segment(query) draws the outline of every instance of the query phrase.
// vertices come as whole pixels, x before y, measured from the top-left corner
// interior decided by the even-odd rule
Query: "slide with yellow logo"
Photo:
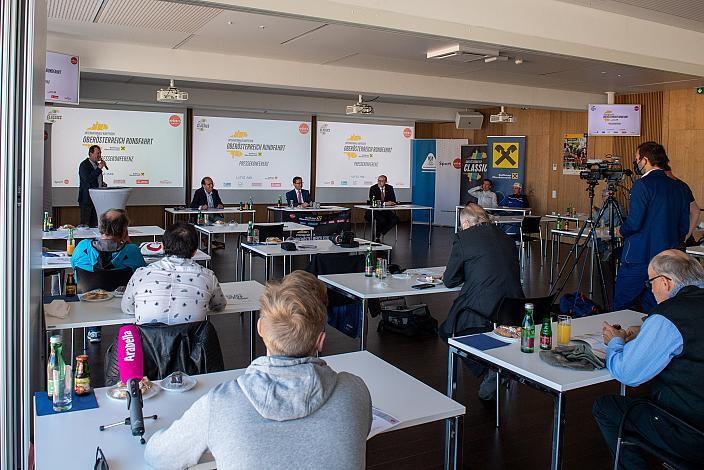
[[[270,120],[223,117],[194,116],[193,137],[193,188],[200,187],[200,181],[205,176],[213,177],[217,189],[246,189],[287,191],[292,188],[292,180],[294,176],[302,176],[305,188],[309,187],[311,152],[311,123],[307,121]]]
[[[318,187],[369,187],[377,182],[377,177],[382,174],[387,175],[388,183],[397,188],[410,188],[411,144],[413,137],[413,126],[384,125],[319,121],[317,129],[317,153],[316,182]]]
[[[52,188],[73,188],[79,186],[78,173],[79,164],[88,156],[88,149],[93,145],[100,145],[103,158],[108,168],[103,170],[103,181],[109,186],[119,186],[149,188],[182,188],[184,184],[185,151],[184,116],[180,113],[149,112],[60,107],[46,107],[46,120],[52,123],[51,160]]]

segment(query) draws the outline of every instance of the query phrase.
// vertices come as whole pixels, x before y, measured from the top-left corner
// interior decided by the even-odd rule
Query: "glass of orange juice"
[[[571,317],[567,315],[558,315],[557,330],[557,341],[558,345],[566,345],[570,343],[571,335]]]

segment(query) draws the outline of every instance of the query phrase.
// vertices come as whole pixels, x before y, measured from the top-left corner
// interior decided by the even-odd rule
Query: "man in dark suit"
[[[645,142],[639,146],[636,152],[636,172],[644,175],[631,187],[629,215],[619,229],[618,235],[624,238],[621,265],[618,272],[614,297],[614,310],[635,308],[647,313],[656,305],[652,292],[644,285],[648,279],[647,266],[653,257],[664,250],[680,247],[689,229],[689,201],[681,183],[667,176],[664,170],[668,168],[669,160],[663,146],[654,142]]]
[[[393,186],[387,184],[387,177],[381,174],[378,178],[378,184],[371,186],[369,192],[369,203],[374,200],[378,201],[385,207],[395,206],[397,202]],[[394,211],[376,211],[374,214],[374,220],[376,228],[376,234],[373,235],[377,241],[392,228],[398,223],[398,218]],[[365,212],[365,221],[371,222],[371,211]]]
[[[202,187],[195,191],[193,199],[192,198],[191,208],[194,209],[206,210],[211,209],[222,209],[224,207],[217,190],[214,189],[214,181],[209,177],[204,177],[201,181]]]
[[[105,167],[105,163],[101,157],[101,148],[97,145],[93,145],[89,147],[88,157],[82,161],[79,167],[79,188],[78,201],[80,209],[80,224],[93,227],[98,226],[97,213],[90,195],[89,189],[103,187],[107,185],[103,182],[102,171]]]
[[[440,327],[440,336],[446,341],[454,332],[457,336],[490,331],[492,327],[491,317],[499,304],[504,297],[524,298],[520,278],[519,259],[515,241],[490,221],[488,214],[478,204],[468,203],[460,213],[461,231],[454,235],[453,243],[450,255],[443,277],[444,284],[450,288],[462,285],[460,293],[453,303],[446,320]],[[485,375],[480,390],[480,398],[491,401],[495,396],[495,374],[487,373],[487,369],[474,362],[466,363],[477,376]]]
[[[286,193],[286,200],[288,206],[297,207],[299,206],[305,208],[309,207],[311,202],[310,198],[310,194],[308,190],[303,189],[303,179],[299,176],[293,177],[293,183],[294,189]]]

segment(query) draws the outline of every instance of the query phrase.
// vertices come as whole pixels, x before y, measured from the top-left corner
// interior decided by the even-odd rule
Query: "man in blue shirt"
[[[655,300],[651,292],[643,286],[647,278],[647,267],[650,260],[657,254],[664,250],[681,247],[689,228],[689,202],[681,184],[677,181],[667,176],[664,169],[668,168],[669,160],[663,146],[653,142],[645,142],[639,146],[636,152],[637,173],[643,172],[643,176],[635,182],[631,190],[629,214],[619,229],[617,235],[624,238],[621,265],[617,275],[613,306],[614,310],[634,308],[647,313],[655,306]]]
[[[604,342],[607,346],[606,366],[614,379],[633,388],[651,380],[651,401],[700,429],[704,429],[704,336],[701,328],[704,321],[704,270],[698,261],[678,250],[666,250],[653,258],[648,267],[648,283],[658,304],[641,326],[617,329],[605,322],[603,326]],[[644,407],[629,414],[627,431],[636,432],[654,446],[694,462],[704,462],[704,443],[702,439],[673,425],[653,408]],[[593,410],[595,418],[610,449],[615,453],[619,425],[626,407],[638,399],[621,396],[603,396],[596,401]],[[634,446],[624,446],[621,450],[621,461],[623,468],[643,469],[648,466]]]

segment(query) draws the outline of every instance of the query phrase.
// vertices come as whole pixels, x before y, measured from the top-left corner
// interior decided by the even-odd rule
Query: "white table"
[[[503,347],[482,351],[457,341],[457,338],[450,338],[448,357],[448,381],[447,396],[453,398],[459,365],[455,355],[477,360],[491,368],[497,370],[497,374],[505,374],[516,377],[522,382],[549,393],[555,397],[555,411],[553,425],[552,456],[552,469],[561,468],[562,426],[564,422],[564,413],[563,400],[565,392],[613,380],[613,378],[607,369],[588,371],[579,371],[549,365],[540,359],[537,345],[535,354],[521,353],[519,341]],[[620,324],[624,328],[642,323],[643,313],[628,310],[609,313],[572,320],[572,337],[583,334],[601,332],[603,321]],[[446,432],[453,432],[452,423],[448,423]],[[557,327],[553,323],[553,341],[556,337]],[[499,407],[497,394],[497,428],[499,424],[498,417]],[[497,383],[497,393],[500,383],[500,379]]]
[[[294,207],[284,206],[267,206],[267,221],[269,220],[269,216],[271,212],[287,213],[294,212],[314,214],[319,213],[328,213],[341,212],[352,209],[343,206],[327,205],[322,205],[317,208],[311,207],[305,207],[298,206]]]
[[[385,251],[390,252],[393,248],[388,245],[373,242],[359,238],[354,238],[360,245],[354,248],[345,248],[335,245],[329,240],[307,240],[296,242],[297,251],[287,251],[282,249],[280,244],[276,243],[268,244],[264,243],[252,244],[242,243],[242,261],[244,270],[244,252],[249,252],[249,277],[251,280],[252,274],[252,255],[256,254],[265,258],[265,279],[269,280],[269,260],[272,260],[272,272],[273,270],[273,259],[279,257],[283,258],[283,274],[286,275],[286,257],[289,257],[292,266],[292,256],[310,256],[320,254],[345,254],[362,253],[366,251],[371,244],[372,251]]]
[[[69,302],[70,312],[66,318],[58,318],[44,314],[44,319],[47,331],[70,329],[72,339],[74,329],[98,326],[130,324],[135,322],[135,316],[123,313],[121,309],[121,298],[115,298],[102,302]],[[227,305],[224,310],[217,312],[209,312],[208,316],[214,315],[251,312],[250,342],[250,360],[255,357],[256,322],[252,312],[258,311],[260,307],[259,299],[264,292],[265,287],[256,281],[249,281],[221,283],[221,287],[228,300]],[[71,357],[75,357],[72,348]]]
[[[128,229],[128,233],[130,237],[152,237],[155,242],[157,236],[162,236],[164,232],[163,228],[156,226],[130,226]],[[80,228],[74,230],[74,238],[79,239],[96,238],[100,237],[100,231],[96,228]],[[43,232],[42,239],[45,240],[64,240],[68,239],[69,231],[68,229],[58,229],[55,231]]]
[[[424,282],[418,281],[418,277],[424,274],[432,275],[437,277],[444,273],[445,267],[432,267],[430,268],[416,268],[407,270],[408,277],[396,275],[389,275],[386,279],[382,280],[375,277],[367,277],[362,273],[355,273],[324,275],[318,276],[321,281],[349,297],[362,302],[362,314],[360,320],[360,350],[365,350],[365,328],[368,299],[402,296],[409,296],[455,292],[459,291],[462,287],[448,288],[441,283],[432,288],[424,289],[415,289],[411,286]]]
[[[428,237],[428,243],[431,244],[432,226],[432,215],[433,207],[413,204],[397,204],[393,206],[385,207],[372,207],[368,205],[355,205],[354,207],[359,209],[371,211],[371,234],[370,238],[374,238],[376,234],[375,229],[374,213],[378,211],[401,211],[405,210],[410,211],[410,215],[411,225],[409,231],[409,239],[412,239],[413,217],[413,210],[428,210],[428,228],[429,232]]]
[[[48,252],[57,256],[52,257],[42,256],[42,270],[53,269],[66,269],[71,267],[70,258],[66,251],[52,251]],[[206,266],[208,266],[211,256],[198,249],[195,255],[191,258],[195,261],[204,261]],[[160,260],[164,257],[158,256],[145,256],[145,261],[149,264]]]
[[[242,222],[242,214],[251,214],[254,218],[255,210],[242,209],[238,207],[225,207],[221,209],[212,209],[202,210],[187,208],[182,209],[173,207],[165,208],[164,225],[166,228],[168,214],[172,214],[172,223],[175,223],[178,215],[182,214],[187,215],[198,214],[199,212],[203,214],[239,214],[239,221]]]
[[[248,224],[234,223],[227,223],[223,224],[195,225],[196,230],[208,236],[208,243],[207,247],[208,253],[212,253],[212,236],[222,234],[224,238],[228,234],[245,234],[248,229]],[[301,231],[310,232],[312,237],[313,228],[302,224],[288,222],[284,224],[283,231],[292,234]],[[280,225],[280,223],[257,223],[256,226],[271,226]],[[239,251],[238,251],[236,260],[239,258]],[[239,250],[239,245],[236,249]]]
[[[107,398],[105,388],[98,388],[95,392],[99,407],[95,409],[43,416],[34,415],[35,445],[35,456],[38,469],[93,468],[96,447],[101,446],[111,470],[139,469],[147,467],[143,457],[144,448],[125,425],[100,431],[98,426],[124,420],[128,415],[125,402]],[[400,422],[387,432],[442,420],[452,420],[460,429],[465,407],[370,353],[365,351],[324,357],[330,366],[338,372],[345,371],[361,377],[369,389],[373,405],[397,418]],[[144,401],[144,415],[158,414],[158,420],[145,420],[146,432],[144,436],[147,440],[157,431],[167,427],[178,418],[200,397],[218,384],[235,379],[244,373],[244,369],[239,369],[196,376],[198,382],[195,388],[185,393],[171,393],[162,391],[153,398]],[[202,468],[215,468],[211,455],[207,452],[201,460]],[[450,447],[458,448],[458,442],[452,441]]]
[[[704,246],[693,246],[691,247],[687,247],[686,249],[686,253],[696,257],[704,257]]]
[[[531,214],[532,208],[524,208],[510,207],[500,206],[493,208],[484,208],[485,211],[491,214],[493,212],[514,212],[518,214],[512,217],[519,218],[521,219],[518,222],[522,221],[523,216]],[[459,221],[459,217],[460,211],[466,206],[462,205],[456,205],[455,229],[455,233],[457,233],[460,225]],[[507,215],[503,214],[505,215],[495,216],[496,217],[502,217]],[[516,223],[514,222],[501,222],[504,223]]]

